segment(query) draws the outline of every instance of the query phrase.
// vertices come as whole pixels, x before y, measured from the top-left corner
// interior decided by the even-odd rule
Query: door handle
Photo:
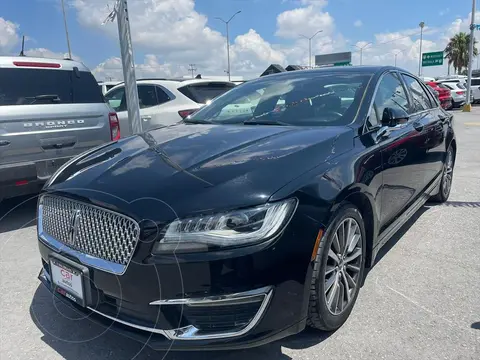
[[[0,146],[8,146],[10,143],[10,141],[4,140],[0,140]]]
[[[413,123],[413,126],[416,131],[420,132],[424,129],[424,125],[418,122],[414,122],[416,123]]]
[[[142,120],[145,122],[149,121],[150,119],[151,121],[151,116],[142,116]]]

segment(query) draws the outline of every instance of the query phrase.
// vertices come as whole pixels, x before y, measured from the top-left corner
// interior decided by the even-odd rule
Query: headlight
[[[297,204],[296,198],[283,201],[266,204],[258,207],[217,214],[188,218],[172,222],[166,228],[162,239],[154,247],[154,253],[191,252],[207,251],[214,249],[234,247],[250,245],[272,239],[281,231],[290,220]]]

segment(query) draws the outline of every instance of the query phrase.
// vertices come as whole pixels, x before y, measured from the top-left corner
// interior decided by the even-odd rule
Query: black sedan
[[[450,193],[457,145],[452,127],[452,115],[444,111],[426,85],[412,74],[393,67],[338,67],[265,76],[233,89],[178,124],[149,131],[96,148],[69,161],[49,180],[40,196],[38,211],[38,240],[43,265],[39,278],[54,294],[93,319],[158,349],[232,349],[256,346],[302,331],[307,325],[322,330],[336,330],[349,318],[367,268],[372,266],[380,247],[429,199],[445,203]]]

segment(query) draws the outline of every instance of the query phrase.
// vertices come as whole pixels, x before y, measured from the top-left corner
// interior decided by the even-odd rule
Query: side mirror
[[[409,116],[407,112],[399,108],[396,108],[386,107],[383,112],[381,122],[382,126],[384,126],[393,127],[397,125],[405,122],[408,121]]]

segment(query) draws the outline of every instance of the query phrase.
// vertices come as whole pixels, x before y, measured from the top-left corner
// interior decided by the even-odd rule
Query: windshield
[[[339,126],[351,123],[356,113],[368,81],[372,75],[363,73],[319,72],[300,72],[292,76],[272,76],[246,83],[229,91],[186,119],[185,122],[200,123],[231,124],[243,123],[250,124],[309,126]]]

